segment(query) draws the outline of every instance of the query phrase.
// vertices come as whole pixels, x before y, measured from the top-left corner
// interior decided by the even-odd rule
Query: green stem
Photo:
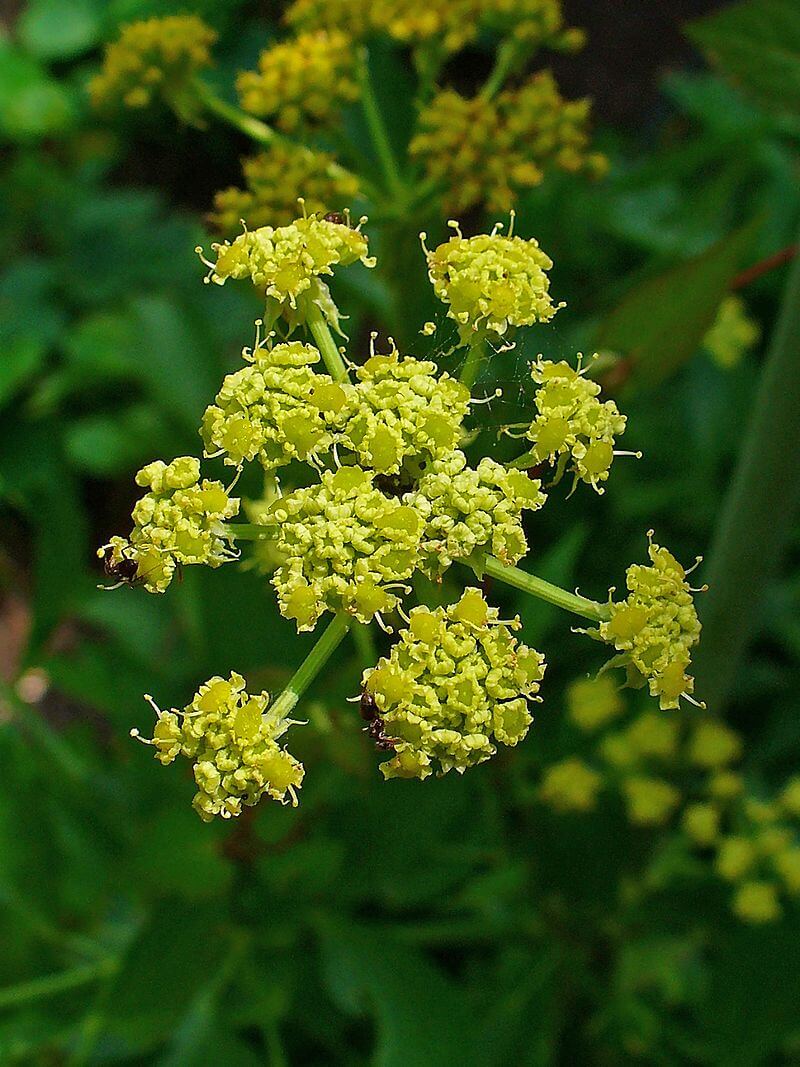
[[[369,667],[375,664],[378,657],[372,630],[369,625],[353,620],[350,625],[351,634],[359,657],[364,667]]]
[[[113,973],[117,965],[115,960],[105,959],[96,963],[79,966],[66,971],[33,979],[19,984],[0,989],[0,1010],[29,1003],[86,985]]]
[[[306,319],[306,323],[316,342],[328,370],[332,377],[338,381],[349,381],[348,371],[332,333],[318,305],[314,301],[309,301]]]
[[[349,620],[344,614],[336,614],[333,619],[311,651],[272,706],[271,710],[278,718],[288,716],[292,711],[305,691],[328,660],[349,630]]]
[[[521,63],[529,46],[512,37],[506,39],[498,49],[494,66],[479,95],[484,100],[491,100],[503,87],[507,79]]]
[[[197,78],[194,84],[199,97],[204,107],[213,114],[257,142],[265,146],[270,146],[280,139],[278,134],[268,125],[224,100],[206,83]]]
[[[358,64],[358,77],[361,96],[362,109],[387,186],[391,193],[401,201],[405,201],[407,193],[399,168],[373,88],[369,70],[368,52],[363,49]]]
[[[696,658],[697,691],[713,711],[720,712],[728,700],[739,667],[758,622],[769,583],[776,577],[800,507],[800,375],[796,364],[800,350],[800,259],[793,264],[782,303],[779,318],[763,369],[743,447],[717,525],[704,577],[710,589],[702,604],[703,635]]]
[[[517,567],[505,565],[492,556],[486,556],[482,569],[484,574],[560,608],[579,615],[594,622],[602,621],[608,617],[606,606],[560,588],[536,576],[523,571]]]
[[[274,539],[277,524],[268,525],[264,524],[240,523],[226,523],[225,528],[226,534],[232,536],[237,540],[256,541]]]
[[[467,356],[459,374],[459,378],[462,383],[469,388],[473,386],[479,375],[482,363],[485,357],[485,341],[481,338],[475,340],[468,348]]]

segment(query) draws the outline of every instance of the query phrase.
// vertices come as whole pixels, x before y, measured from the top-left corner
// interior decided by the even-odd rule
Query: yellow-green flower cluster
[[[244,679],[234,671],[227,680],[216,676],[201,686],[189,705],[183,710],[162,711],[154,704],[157,720],[152,739],[147,742],[155,747],[157,759],[164,765],[170,764],[180,755],[192,761],[197,792],[192,805],[204,821],[211,821],[216,815],[226,819],[240,815],[244,806],[253,806],[265,795],[285,803],[297,804],[296,791],[302,784],[304,768],[278,741],[293,722],[271,712],[268,694],[248,695]]]
[[[353,398],[354,402],[341,435],[341,444],[353,452],[361,465],[381,474],[398,474],[405,462],[418,472],[430,460],[449,455],[459,442],[462,434],[462,422],[469,408],[470,392],[466,387],[445,373],[438,376],[434,362],[403,356],[393,347],[389,355],[374,354],[356,371],[359,379]]]
[[[136,22],[123,27],[118,40],[107,46],[102,69],[88,84],[93,105],[106,108],[121,103],[130,108],[144,108],[159,95],[181,111],[180,99],[187,91],[192,77],[196,72],[211,63],[210,50],[216,40],[217,34],[195,15],[175,15]]]
[[[597,634],[621,653],[610,664],[627,666],[631,683],[647,682],[651,694],[658,699],[662,709],[677,708],[681,696],[689,696],[694,689],[693,679],[687,674],[692,647],[698,642],[701,629],[685,570],[669,552],[651,541],[649,547],[650,565],[632,565],[625,574],[629,595],[624,601],[610,601],[610,619],[600,624]]]
[[[223,524],[238,513],[240,500],[230,497],[220,481],[200,480],[200,463],[195,457],[180,457],[167,464],[158,460],[141,469],[136,476],[136,483],[149,491],[137,501],[132,513],[134,527],[129,540],[114,536],[97,554],[105,560],[107,573],[131,584],[140,584],[150,592],[164,592],[180,564],[204,564],[214,568],[238,556],[231,549],[231,537]]]
[[[574,682],[568,687],[566,695],[568,715],[572,722],[582,731],[591,732],[606,726],[620,716],[626,708],[618,688],[610,674],[602,674],[594,678],[582,678]]]
[[[719,875],[734,886],[733,909],[745,922],[760,924],[778,920],[782,914],[781,896],[800,897],[800,836],[797,823],[799,811],[797,801],[800,794],[800,778],[791,779],[775,800],[769,802],[751,797],[735,797],[736,804],[717,802],[716,806],[727,818],[727,832],[715,838],[716,852],[715,866]]]
[[[301,127],[328,124],[335,118],[341,105],[358,99],[359,91],[354,75],[355,51],[350,37],[338,30],[316,30],[276,44],[260,53],[257,72],[242,72],[237,79],[237,88],[243,109],[251,114],[270,119],[282,130],[290,133]]]
[[[500,622],[497,610],[488,605],[477,588],[468,588],[456,604],[431,610],[420,606],[411,611],[408,628],[402,631],[389,656],[381,659],[373,671],[365,672],[364,686],[378,707],[385,735],[393,740],[396,754],[381,766],[385,777],[426,778],[436,767],[443,774],[454,768],[460,772],[493,756],[498,743],[512,747],[525,737],[532,720],[527,702],[536,698],[545,668],[542,654],[517,642],[512,631],[522,626],[517,618],[509,623]]]
[[[547,500],[538,480],[532,480],[522,471],[510,470],[487,456],[481,459],[476,468],[469,467],[464,453],[456,450],[445,458],[432,462],[418,483],[416,491],[407,497],[425,521],[420,566],[433,577],[439,577],[456,559],[464,559],[481,548],[508,564],[516,563],[528,550],[521,519],[523,510],[539,510]]]
[[[738,365],[747,351],[757,343],[760,337],[760,329],[757,323],[748,317],[744,301],[736,294],[729,294],[723,300],[719,308],[715,322],[703,339],[703,346],[712,358],[719,366],[729,369]]]
[[[605,157],[588,151],[589,99],[568,102],[562,97],[550,71],[540,72],[520,88],[505,90],[490,100],[480,94],[470,99],[451,89],[441,90],[419,115],[419,127],[409,147],[411,155],[422,160],[429,178],[443,185],[446,210],[460,214],[480,205],[492,212],[508,212],[523,190],[539,185],[550,167],[572,172],[584,171],[599,177],[607,168]]]
[[[266,471],[272,471],[297,459],[317,463],[321,454],[330,451],[333,441],[332,431],[347,400],[349,386],[336,383],[328,375],[315,372],[313,368],[320,360],[320,354],[314,346],[293,341],[268,347],[257,345],[253,351],[246,350],[252,364],[227,376],[213,404],[206,409],[201,430],[208,456],[223,454],[226,463],[239,467],[257,458]]]
[[[270,512],[278,526],[277,547],[283,559],[273,578],[283,616],[297,621],[298,630],[312,630],[323,611],[343,611],[366,623],[381,613],[391,611],[400,601],[393,590],[413,573],[418,564],[422,520],[415,509],[381,493],[373,486],[370,473],[352,465],[334,472],[323,472],[320,483],[296,490],[277,501]]]
[[[398,41],[415,47],[432,46],[446,54],[457,51],[476,38],[483,28],[512,34],[532,45],[548,44],[556,48],[573,49],[582,45],[583,37],[578,31],[564,29],[560,0],[294,0],[287,13],[287,19],[294,26],[340,28],[356,39],[383,32]]]
[[[498,226],[490,233],[464,239],[456,223],[451,223],[457,234],[432,251],[425,248],[429,277],[437,297],[448,306],[447,315],[457,322],[462,343],[469,344],[487,335],[503,336],[513,327],[527,326],[552,319],[558,309],[551,300],[547,272],[553,265],[551,260],[540,248],[536,240],[500,235]]]
[[[233,241],[211,245],[217,257],[215,263],[209,263],[209,280],[221,285],[229,278],[237,280],[249,278],[254,286],[267,297],[267,328],[282,315],[292,326],[304,319],[310,302],[315,304],[334,328],[338,330],[338,311],[322,278],[332,275],[334,266],[347,266],[359,261],[370,268],[375,263],[368,255],[368,241],[358,227],[310,215],[282,227],[265,226],[242,234]]]
[[[601,483],[607,480],[614,456],[615,438],[624,432],[627,419],[619,411],[614,401],[599,401],[600,386],[564,361],[556,363],[540,359],[531,368],[532,378],[538,385],[535,397],[536,415],[527,432],[537,462],[557,463],[556,480],[569,468],[577,479],[589,483],[597,492],[602,492]]]
[[[208,220],[217,230],[226,235],[237,233],[244,223],[248,230],[269,225],[276,227],[288,225],[297,217],[298,200],[302,197],[309,214],[321,214],[350,205],[359,192],[359,182],[356,176],[336,164],[332,154],[278,141],[259,154],[244,161],[242,166],[246,185],[244,189],[232,187],[219,191],[214,198],[214,209]]]

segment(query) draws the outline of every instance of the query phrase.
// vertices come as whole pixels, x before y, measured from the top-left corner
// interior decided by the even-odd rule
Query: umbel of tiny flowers
[[[345,267],[359,261],[368,267],[374,267],[376,261],[368,255],[368,242],[360,228],[365,218],[354,228],[345,222],[309,215],[282,227],[267,226],[251,231],[247,230],[233,241],[211,245],[217,257],[215,262],[204,260],[209,269],[208,280],[221,285],[228,279],[248,279],[266,298],[265,323],[268,330],[282,317],[290,329],[323,317],[339,334],[339,312],[322,278],[333,275],[335,266]]]
[[[133,23],[123,27],[118,40],[107,46],[102,71],[89,82],[89,91],[93,104],[100,108],[109,109],[121,103],[130,108],[145,108],[157,97],[163,99],[185,120],[196,121],[201,107],[191,82],[197,71],[211,64],[211,49],[218,35],[195,15],[173,15]]]
[[[694,680],[688,673],[692,649],[699,640],[701,629],[686,572],[670,552],[654,543],[651,531],[648,535],[651,566],[635,564],[627,570],[626,579],[629,596],[621,601],[609,600],[609,618],[587,633],[613,645],[619,652],[606,666],[625,666],[628,684],[635,687],[647,685],[662,709],[677,708],[681,696],[693,703]]]
[[[192,805],[205,822],[217,816],[228,818],[239,815],[243,807],[255,805],[265,794],[284,803],[297,804],[296,791],[302,783],[305,768],[278,742],[294,722],[274,710],[267,693],[248,695],[243,677],[233,671],[228,679],[215,676],[201,686],[189,705],[182,710],[163,711],[147,696],[157,715],[152,739],[144,740],[136,729],[131,734],[155,748],[157,759],[166,766],[180,755],[192,761],[197,791]]]
[[[162,593],[168,587],[177,568],[183,565],[204,564],[214,568],[239,556],[232,546],[233,537],[225,523],[239,512],[239,500],[232,497],[219,481],[200,480],[200,462],[194,457],[181,457],[168,464],[158,461],[149,464],[136,474],[136,483],[148,490],[133,508],[134,527],[129,539],[114,537],[98,550],[98,556],[104,559],[107,573],[121,584],[141,584],[150,592]]]
[[[528,702],[536,699],[545,668],[543,655],[518,643],[512,632],[522,627],[518,617],[506,622],[499,619],[497,609],[489,606],[477,588],[467,588],[456,604],[431,610],[422,606],[413,609],[390,654],[363,675],[364,690],[374,700],[395,755],[380,767],[386,777],[428,777],[436,767],[442,774],[454,768],[460,772],[493,756],[497,743],[512,747],[525,737],[532,720]]]
[[[646,681],[665,708],[691,692],[687,657],[699,629],[683,571],[666,551],[651,545],[652,567],[628,570],[629,600],[600,604],[559,588],[514,566],[528,552],[521,515],[539,510],[547,500],[540,483],[518,466],[483,457],[473,466],[464,451],[464,422],[473,403],[467,382],[439,372],[433,361],[376,350],[374,336],[365,362],[357,368],[345,358],[330,332],[339,319],[322,278],[359,260],[370,265],[365,235],[340,220],[311,215],[280,228],[263,227],[215,248],[209,280],[248,279],[266,300],[268,324],[258,321],[254,347],[243,349],[244,365],[225,379],[201,426],[207,455],[237,469],[258,461],[269,480],[269,496],[248,512],[249,523],[232,524],[240,503],[220,482],[200,481],[200,461],[186,457],[148,465],[136,478],[147,491],[134,510],[134,529],[128,541],[116,537],[100,551],[112,577],[162,593],[180,565],[205,562],[212,566],[237,558],[233,541],[254,539],[264,551],[281,612],[303,630],[314,630],[324,613],[333,616],[312,650],[269,710],[263,698],[245,698],[239,681],[215,679],[186,713],[160,713],[153,741],[166,762],[181,752],[195,760],[201,815],[233,815],[265,793],[284,799],[301,772],[271,747],[286,719],[353,623],[376,622],[390,634],[395,614],[408,623],[389,652],[363,680],[372,737],[393,754],[383,767],[386,777],[420,777],[465,768],[491,757],[498,744],[515,745],[530,726],[529,700],[537,699],[544,668],[541,654],[516,642],[519,618],[503,622],[475,588],[447,608],[403,608],[417,571],[436,581],[456,561],[596,623],[592,635],[615,644],[633,682]],[[458,279],[479,279],[488,287],[492,307],[483,307],[484,294],[474,293],[469,345],[476,334],[520,327],[548,315],[548,285],[537,245],[495,232],[481,240],[459,238],[453,274],[437,278],[448,294],[465,292]],[[598,441],[610,445],[625,419],[570,367],[537,361],[531,373],[545,396],[525,430],[539,448],[548,420],[564,417],[569,432],[547,458],[561,454],[593,485],[608,474],[607,466],[587,460]],[[642,822],[656,820],[651,779],[643,773],[628,787],[631,809]],[[303,487],[282,492],[278,479],[287,464],[306,464]],[[664,734],[650,723],[640,728],[633,743],[660,751]],[[317,343],[276,339],[279,325],[287,335],[303,324]],[[510,295],[503,322],[498,317],[502,294]],[[292,773],[285,788],[275,766]],[[500,246],[499,267],[488,252]]]
[[[508,236],[501,234],[502,225],[498,222],[490,234],[464,238],[456,220],[448,222],[456,236],[431,251],[425,246],[426,234],[421,235],[430,279],[437,297],[448,306],[447,315],[456,322],[462,344],[470,346],[486,338],[501,339],[513,328],[550,321],[561,305],[554,305],[550,296],[547,272],[554,265],[535,240],[513,236],[513,214]]]

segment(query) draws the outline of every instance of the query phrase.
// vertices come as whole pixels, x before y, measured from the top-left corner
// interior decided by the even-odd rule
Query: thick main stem
[[[309,654],[274,703],[271,709],[272,713],[280,718],[290,714],[305,691],[326,663],[349,630],[349,620],[342,614],[337,613]]]
[[[609,616],[606,606],[576,594],[571,593],[536,576],[528,573],[514,566],[505,565],[494,557],[488,555],[482,565],[484,574],[560,608],[581,616],[595,622],[603,621]]]
[[[778,570],[800,506],[800,377],[797,358],[800,351],[800,258],[793,263],[775,332],[762,373],[747,434],[718,522],[705,577],[710,589],[702,611],[703,634],[696,659],[698,692],[714,712],[722,710],[730,694],[738,668],[757,623],[768,585]]]
[[[338,347],[329,327],[318,305],[309,300],[306,323],[319,348],[328,371],[335,380],[342,381],[349,381],[348,371]]]

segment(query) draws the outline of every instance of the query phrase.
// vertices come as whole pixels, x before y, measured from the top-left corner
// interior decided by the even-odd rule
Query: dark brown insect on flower
[[[347,221],[344,215],[339,212],[329,212],[324,217],[324,221],[340,225],[347,225]]]
[[[138,563],[135,559],[123,556],[115,561],[113,547],[109,546],[104,551],[104,569],[107,576],[119,582],[132,584],[137,580]]]
[[[368,723],[364,728],[380,751],[394,751],[397,741],[387,735],[374,697],[367,689],[363,689],[359,706],[361,717]]]

